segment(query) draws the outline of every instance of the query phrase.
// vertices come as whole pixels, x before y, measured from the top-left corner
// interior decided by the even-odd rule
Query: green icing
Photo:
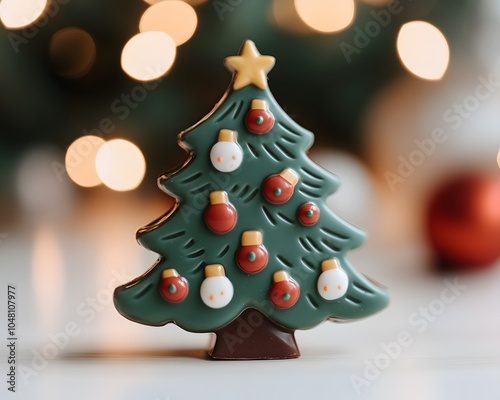
[[[158,181],[161,189],[177,198],[177,205],[162,217],[139,229],[136,236],[141,245],[161,255],[158,260],[143,276],[115,290],[115,305],[120,313],[133,321],[157,326],[172,322],[191,332],[211,332],[229,323],[245,309],[251,307],[257,308],[277,323],[291,329],[305,329],[315,326],[329,318],[339,320],[357,319],[373,314],[388,305],[388,295],[355,270],[346,258],[346,252],[363,244],[364,233],[335,215],[325,204],[326,198],[340,186],[337,178],[310,160],[305,153],[313,142],[313,134],[300,126],[284,112],[273,97],[269,89],[261,90],[251,84],[237,91],[230,89],[212,112],[192,128],[180,133],[179,141],[191,157],[177,172],[160,176]],[[234,296],[228,305],[219,309],[208,308],[202,301],[199,292],[204,276],[204,265],[218,263],[224,265],[226,275],[234,286]],[[209,193],[215,190],[225,190],[238,213],[237,223],[231,232],[221,235],[212,232],[204,222],[203,213],[208,203]],[[263,242],[269,253],[269,264],[260,272],[250,275],[240,269],[235,260],[242,233],[248,230],[257,230],[263,233]],[[220,129],[237,130],[237,140],[243,151],[243,162],[237,170],[229,173],[220,172],[212,166],[209,155]],[[322,260],[337,257],[349,278],[349,286],[346,294],[340,299],[329,301],[322,298],[316,288]],[[261,192],[262,183],[269,175],[276,174],[286,168],[292,168],[300,178],[293,195],[286,203],[278,205],[271,204],[265,200]],[[300,296],[295,306],[280,310],[271,303],[269,296],[273,273],[284,269],[300,285]],[[263,135],[252,134],[245,128],[245,115],[251,108],[251,101],[256,98],[266,100],[276,120],[273,130]],[[159,291],[162,270],[173,267],[188,281],[190,290],[185,300],[179,303],[171,303],[164,300]],[[297,212],[301,205],[312,200],[320,210],[321,219],[313,226],[304,226],[298,221]]]

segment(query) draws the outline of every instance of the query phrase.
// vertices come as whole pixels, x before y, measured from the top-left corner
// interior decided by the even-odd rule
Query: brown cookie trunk
[[[214,359],[231,360],[287,359],[300,357],[300,353],[294,337],[294,331],[283,327],[275,323],[259,311],[253,308],[250,308],[245,310],[234,320],[227,325],[219,329],[215,332],[216,336],[215,343],[208,355]]]

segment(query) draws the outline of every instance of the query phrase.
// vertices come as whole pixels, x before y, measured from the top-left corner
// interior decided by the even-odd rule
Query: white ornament
[[[208,265],[205,269],[206,278],[202,283],[200,290],[200,295],[203,302],[210,308],[217,309],[225,307],[232,299],[234,292],[233,286],[231,282],[224,274],[224,269],[222,265],[218,264]]]
[[[212,148],[210,152],[210,159],[213,166],[218,170],[222,172],[231,172],[237,169],[241,165],[243,158],[243,150],[237,142],[237,135],[235,131],[223,129],[219,132],[218,141]]]
[[[344,296],[348,288],[349,280],[347,275],[339,266],[338,259],[333,259],[331,260],[327,260],[322,263],[322,272],[317,282],[317,290],[322,297],[327,300],[334,300]]]

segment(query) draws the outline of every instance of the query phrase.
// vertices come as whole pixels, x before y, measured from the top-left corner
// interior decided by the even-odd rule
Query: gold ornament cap
[[[287,168],[283,170],[278,174],[282,177],[293,186],[296,186],[299,180],[299,177],[295,171],[289,168]]]
[[[338,259],[336,258],[331,258],[333,259],[324,260],[321,264],[321,268],[322,272],[329,270],[336,269],[340,269],[340,263]]]
[[[219,132],[218,137],[218,141],[235,142],[237,142],[237,132],[233,130],[227,129],[221,129]]]
[[[289,274],[285,271],[283,270],[282,270],[275,272],[273,275],[273,282],[276,283],[283,281],[289,281],[291,278]]]
[[[205,267],[205,276],[206,278],[211,277],[221,276],[225,276],[225,270],[222,264],[210,264]]]
[[[162,271],[162,278],[165,279],[171,277],[178,277],[180,276],[177,271],[173,268],[169,268],[171,269],[166,269]]]
[[[242,233],[241,240],[241,245],[243,246],[260,245],[263,243],[263,236],[261,232],[259,231],[253,230],[249,230],[251,231],[246,231]]]
[[[266,101],[262,99],[253,99],[251,103],[251,109],[254,110],[256,109],[261,110],[267,110],[269,109],[268,105]]]
[[[224,191],[212,191],[209,196],[209,200],[211,205],[220,204],[226,204],[230,201],[228,199],[228,194]]]

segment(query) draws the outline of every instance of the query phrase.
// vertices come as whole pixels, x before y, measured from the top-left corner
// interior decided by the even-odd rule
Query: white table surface
[[[111,291],[115,286],[144,272],[157,257],[135,243],[135,228],[156,217],[165,204],[144,209],[140,199],[120,203],[116,194],[112,201],[102,202],[96,199],[79,206],[72,219],[24,219],[7,233],[0,244],[0,297],[5,305],[7,284],[16,285],[18,347],[16,395],[9,393],[4,375],[1,398],[38,399],[138,399],[142,400],[213,399],[292,399],[315,398],[344,399],[500,399],[500,264],[473,274],[438,274],[430,272],[428,256],[418,241],[402,241],[396,244],[372,237],[363,248],[353,251],[350,258],[355,267],[387,285],[391,295],[391,305],[386,310],[365,320],[342,324],[325,323],[309,331],[297,331],[296,337],[302,356],[294,360],[258,361],[211,361],[206,356],[211,334],[190,334],[173,325],[157,328],[135,324],[121,317],[112,306]],[[401,338],[402,334],[406,345],[390,359],[383,347]],[[445,281],[461,285],[455,296],[440,297],[447,286]],[[1,333],[7,343],[7,323],[4,310]],[[7,348],[4,344],[1,352],[5,374]],[[375,363],[381,366],[377,371],[366,369]],[[73,336],[64,336],[68,325]],[[430,307],[427,323],[423,313]],[[362,384],[353,384],[354,376]],[[59,339],[59,349],[52,344]],[[53,358],[40,357],[44,352]]]

